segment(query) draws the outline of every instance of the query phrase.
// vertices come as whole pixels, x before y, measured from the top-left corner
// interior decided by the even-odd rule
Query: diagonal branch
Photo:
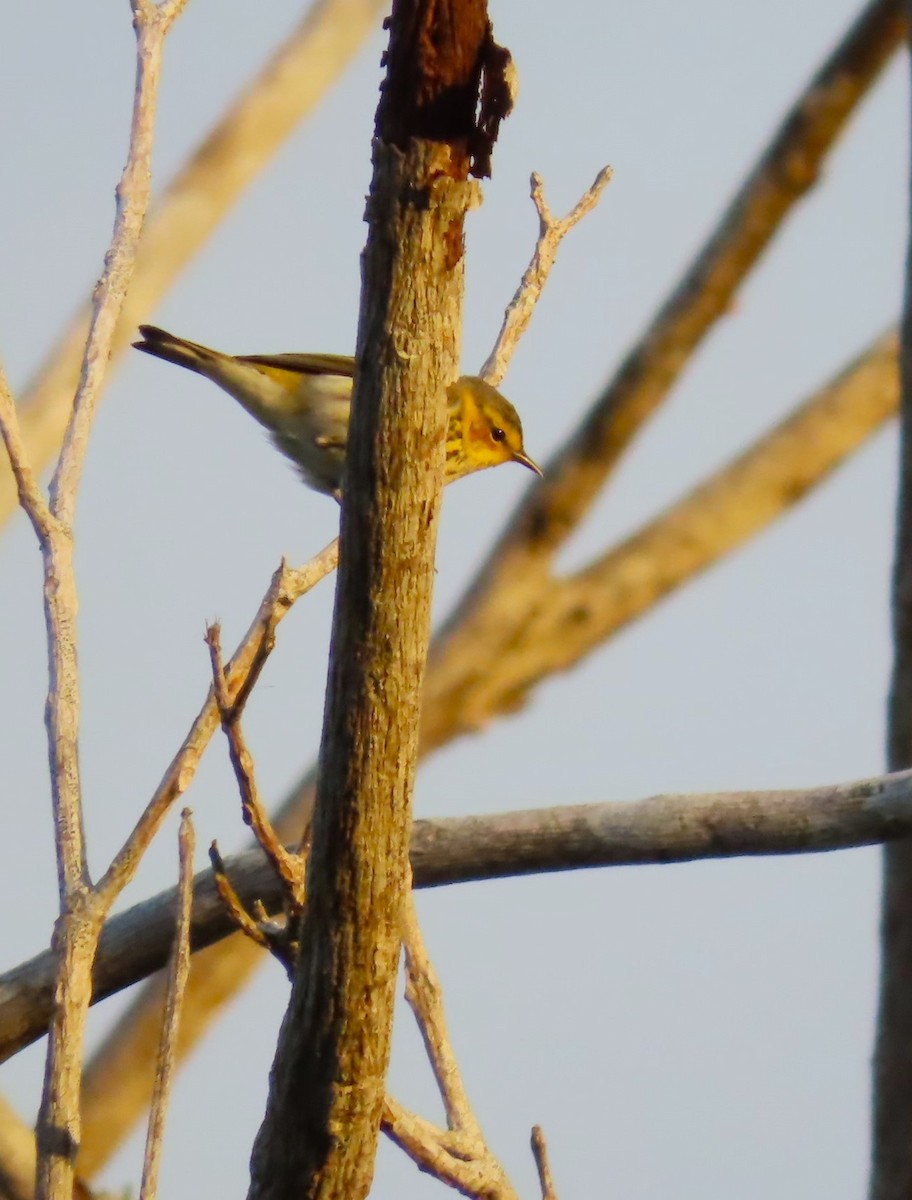
[[[421,1169],[431,1173],[472,1200],[519,1200],[504,1170],[489,1148],[469,1100],[449,1036],[443,1003],[442,988],[427,951],[417,918],[413,895],[408,894],[403,920],[403,948],[405,957],[406,999],[413,1011],[444,1106],[447,1124],[445,1131],[409,1111],[388,1095],[384,1101],[383,1130]]]
[[[429,751],[461,734],[477,730],[499,714],[516,711],[538,681],[573,665],[614,633],[653,607],[658,601],[764,529],[840,465],[868,437],[896,413],[898,404],[897,337],[892,331],[874,342],[850,365],[757,443],[659,516],[576,574],[523,592],[521,579],[512,581],[508,588],[514,599],[509,644],[487,663],[476,662],[472,649],[456,661],[436,657],[428,678],[423,719],[423,750]]]
[[[900,0],[872,0],[798,98],[700,252],[578,428],[546,467],[544,480],[529,489],[478,574],[435,641],[431,662],[436,689],[453,692],[508,649],[547,591],[554,556],[588,511],[624,450],[668,393],[707,333],[729,309],[735,293],[796,204],[817,181],[822,164],[857,105],[901,43],[904,28]]]

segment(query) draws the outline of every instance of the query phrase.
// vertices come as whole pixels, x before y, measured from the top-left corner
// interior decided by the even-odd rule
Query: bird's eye
[[[493,441],[498,443],[504,441],[506,437],[506,433],[502,428],[494,427],[491,431],[491,437]]]

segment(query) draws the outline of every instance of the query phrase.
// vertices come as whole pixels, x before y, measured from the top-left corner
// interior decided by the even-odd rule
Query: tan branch
[[[36,1165],[37,1160],[34,1130],[21,1119],[4,1098],[0,1095],[0,1195],[5,1200],[33,1200]]]
[[[300,121],[314,107],[337,78],[386,9],[385,0],[315,0],[300,25],[253,82],[247,86],[168,187],[146,225],[136,261],[133,283],[112,339],[112,354],[115,358],[130,344],[137,324],[146,319],[179,274]],[[48,464],[59,449],[77,382],[88,329],[89,313],[86,305],[51,350],[46,363],[24,393],[21,414],[26,449],[36,471]],[[17,487],[0,462],[0,523],[15,511]]]
[[[441,985],[428,955],[417,917],[413,896],[410,892],[406,899],[403,921],[403,942],[406,976],[406,999],[414,1013],[444,1106],[448,1130],[440,1130],[407,1112],[387,1096],[384,1115],[384,1130],[421,1168],[434,1174],[467,1196],[503,1200],[516,1200],[516,1195],[502,1166],[490,1151],[469,1100],[447,1028]]]
[[[128,158],[116,192],[116,212],[114,230],[101,277],[93,292],[91,311],[80,376],[51,487],[51,505],[55,516],[66,526],[72,525],[78,487],[89,434],[104,377],[107,373],[114,334],[132,277],[151,190],[151,166],[153,137],[164,37],[184,3],[169,3],[160,9],[150,0],[132,0],[137,38],[137,71]]]
[[[516,1193],[504,1175],[497,1177],[486,1161],[478,1161],[470,1148],[466,1148],[460,1135],[441,1130],[426,1120],[407,1110],[392,1097],[387,1096],[384,1101],[382,1120],[382,1131],[420,1167],[470,1200],[517,1200]]]
[[[220,627],[216,624],[209,626],[206,639],[209,646],[215,697],[222,727],[228,741],[230,757],[241,796],[243,820],[251,829],[257,842],[273,864],[279,879],[285,884],[296,914],[299,918],[304,900],[304,857],[300,854],[287,851],[279,839],[263,804],[256,781],[253,761],[241,728],[240,719],[250,688],[246,685],[233,702],[221,656]]]
[[[97,399],[108,361],[113,333],[132,275],[139,238],[148,203],[153,130],[164,38],[180,6],[158,9],[133,0],[136,41],[136,79],[127,163],[117,189],[117,211],[105,265],[95,292],[81,374],[51,487],[50,507],[53,520],[39,537],[44,565],[44,591],[50,681],[46,709],[60,909],[53,940],[56,1004],[50,1030],[44,1086],[38,1120],[37,1200],[71,1200],[75,1184],[75,1158],[80,1139],[80,1085],[85,1024],[91,997],[91,969],[109,899],[92,888],[87,865],[78,752],[80,696],[75,637],[78,602],[74,567],[72,525],[80,476]]]
[[[2,363],[0,363],[0,432],[7,450],[11,473],[14,480],[18,502],[28,517],[39,540],[49,540],[53,523],[50,507],[38,484],[22,434],[16,407]]]
[[[531,1135],[531,1146],[538,1173],[542,1197],[542,1200],[557,1200],[557,1194],[555,1189],[548,1159],[546,1143],[543,1132],[539,1126],[534,1126]]]
[[[426,686],[422,747],[428,751],[463,733],[478,730],[496,716],[520,708],[535,683],[575,664],[596,646],[654,606],[661,599],[768,526],[834,470],[898,410],[897,337],[892,332],[879,339],[841,373],[756,444],[654,520],[576,574],[541,587],[519,579],[501,587],[501,598],[513,597],[510,645],[482,665],[470,647],[459,660],[436,658]]]
[[[215,887],[230,920],[245,936],[265,950],[270,950],[270,944],[258,921],[251,916],[235,890],[228,873],[229,869],[222,858],[217,842],[213,841],[210,846],[209,853]],[[274,873],[275,864],[271,863]]]
[[[178,913],[170,964],[167,977],[165,1009],[147,1135],[139,1200],[156,1200],[165,1119],[177,1062],[177,1042],[182,1003],[190,968],[190,925],[193,891],[193,860],[195,848],[195,836],[189,808],[182,813],[179,835],[179,854]]]
[[[710,328],[727,313],[737,290],[797,202],[819,178],[820,169],[851,114],[901,43],[904,28],[900,0],[876,0],[870,3],[800,95],[706,243],[578,429],[546,467],[544,480],[529,489],[464,597],[437,638],[432,656],[434,686],[440,693],[454,690],[508,651],[550,587],[550,572],[556,553],[584,517],[622,453],[668,393]]]
[[[539,219],[539,233],[530,263],[525,272],[518,288],[506,311],[503,323],[494,347],[478,375],[493,385],[499,385],[506,372],[506,368],[518,342],[524,333],[555,261],[560,244],[568,232],[596,206],[613,173],[611,167],[605,167],[599,173],[593,183],[565,218],[554,218],[545,200],[543,182],[537,174],[533,174],[530,182],[531,194]]]

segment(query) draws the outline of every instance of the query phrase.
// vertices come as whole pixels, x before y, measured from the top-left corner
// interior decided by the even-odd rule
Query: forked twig
[[[530,181],[531,197],[539,217],[539,233],[531,260],[511,301],[506,310],[503,322],[493,349],[479,372],[481,378],[496,386],[502,381],[509,361],[519,340],[525,332],[555,260],[558,249],[565,234],[595,207],[613,174],[612,167],[606,166],[599,173],[590,187],[566,217],[555,219],[544,197],[544,187],[541,177],[533,172]]]
[[[412,889],[406,896],[403,917],[403,947],[405,955],[406,999],[414,1013],[445,1110],[448,1128],[444,1130],[409,1112],[388,1095],[385,1101],[383,1123],[384,1132],[421,1167],[467,1196],[485,1200],[516,1200],[516,1194],[502,1166],[489,1149],[468,1097],[448,1033],[440,983],[429,958],[417,918]]]
[[[213,872],[213,877],[220,899],[233,923],[250,939],[265,949],[272,951],[272,946],[259,921],[251,917],[236,891],[228,876],[226,866],[218,848],[217,842],[213,841],[209,849],[209,856]]]
[[[212,624],[207,631],[206,640],[209,648],[215,698],[241,798],[243,818],[272,866],[281,887],[285,920],[281,923],[269,917],[261,904],[257,904],[255,914],[251,915],[244,907],[228,878],[216,842],[211,843],[210,855],[219,894],[231,918],[248,937],[274,954],[291,974],[297,955],[297,934],[305,898],[306,855],[287,850],[279,838],[262,801],[256,781],[253,761],[241,728],[241,718],[252,684],[239,689],[236,698],[232,700],[221,656],[219,624]]]
[[[229,753],[241,796],[244,822],[251,828],[257,841],[273,864],[291,899],[298,909],[304,904],[304,860],[302,856],[288,851],[278,837],[263,803],[256,783],[253,760],[242,732],[240,719],[251,688],[246,686],[240,689],[236,699],[232,701],[221,656],[220,627],[217,623],[209,626],[206,637],[209,648],[215,694],[222,727],[229,745]]]

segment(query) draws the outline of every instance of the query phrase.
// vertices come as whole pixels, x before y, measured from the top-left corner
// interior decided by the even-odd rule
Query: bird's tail
[[[144,324],[139,326],[139,331],[143,340],[132,343],[134,347],[151,355],[210,377],[213,369],[224,356],[209,348],[176,336],[156,326]]]

